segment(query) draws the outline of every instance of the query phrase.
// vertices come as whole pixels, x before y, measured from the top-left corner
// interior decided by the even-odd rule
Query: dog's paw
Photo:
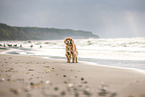
[[[67,61],[67,63],[70,63],[70,61]]]

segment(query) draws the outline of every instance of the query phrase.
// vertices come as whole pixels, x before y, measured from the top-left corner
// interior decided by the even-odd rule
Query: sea
[[[81,62],[87,62],[91,64],[91,63],[95,65],[110,67],[128,69],[132,69],[137,70],[143,72],[145,72],[145,37],[138,37],[134,38],[122,38],[104,39],[106,38],[96,39],[91,38],[89,39],[74,39],[78,52],[78,61]],[[0,46],[0,49],[6,49],[5,52],[1,52],[4,54],[13,54],[22,55],[35,56],[39,56],[45,58],[61,59],[65,59],[66,61],[65,52],[65,47],[64,40],[30,40],[28,41],[0,41],[0,44],[3,46]],[[5,44],[5,48],[4,46]]]

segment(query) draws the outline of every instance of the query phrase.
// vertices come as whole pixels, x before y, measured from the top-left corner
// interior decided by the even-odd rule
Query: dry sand
[[[66,63],[65,60],[50,59],[46,59],[38,57],[27,56],[13,55],[6,55],[0,54],[0,97],[145,97],[145,74],[133,70],[121,69],[99,66],[93,66],[86,63],[81,62],[77,63]]]

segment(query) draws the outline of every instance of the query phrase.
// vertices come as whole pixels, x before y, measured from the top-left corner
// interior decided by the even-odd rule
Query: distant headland
[[[99,36],[98,35],[94,35],[92,32],[79,30],[65,29],[49,28],[32,27],[22,27],[10,26],[6,24],[2,23],[0,23],[0,40],[56,40],[63,39],[67,37],[71,37],[76,39],[80,39],[95,38],[99,38]]]

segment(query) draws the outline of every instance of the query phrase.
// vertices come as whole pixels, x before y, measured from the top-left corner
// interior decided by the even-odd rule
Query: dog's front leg
[[[74,52],[72,52],[72,62],[73,64],[76,58],[76,56]]]
[[[74,59],[75,59],[73,55],[72,57],[72,63],[74,63]]]
[[[64,55],[66,55],[67,61],[69,63],[70,63],[71,57],[70,53],[68,52]]]
[[[78,63],[77,56],[76,56],[75,60],[76,58],[76,63]]]
[[[73,54],[73,62],[74,62],[78,63],[77,58],[77,53],[75,51]]]
[[[66,54],[67,62],[70,63],[70,60],[69,55]]]

